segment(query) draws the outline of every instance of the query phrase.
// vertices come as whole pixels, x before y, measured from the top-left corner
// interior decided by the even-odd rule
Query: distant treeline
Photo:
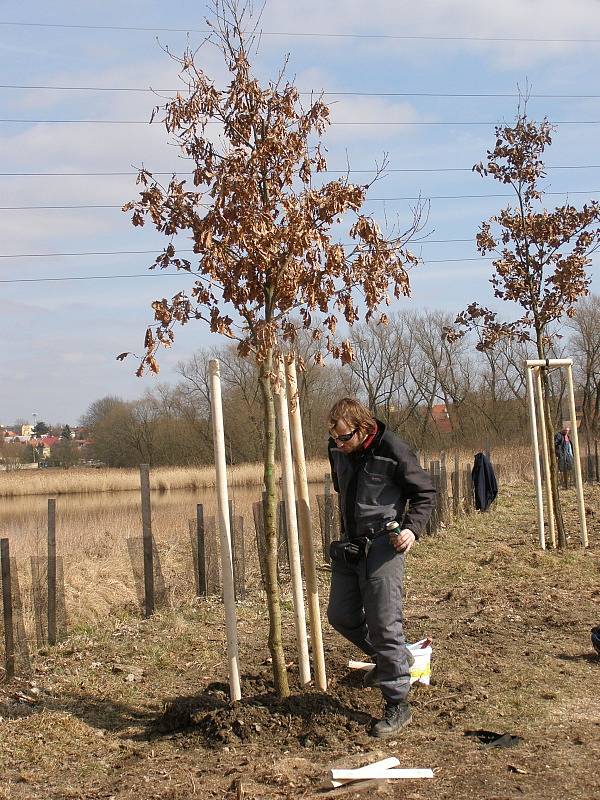
[[[300,351],[307,365],[299,380],[306,451],[309,457],[324,456],[327,437],[326,415],[329,408],[339,396],[356,395],[416,449],[430,451],[460,446],[471,448],[523,442],[529,435],[523,362],[534,353],[528,343],[502,342],[492,351],[481,353],[472,338],[448,344],[441,332],[453,322],[451,316],[441,310],[392,314],[388,325],[360,325],[349,334],[356,359],[351,365],[316,365],[313,360],[320,344],[305,340]],[[111,466],[132,466],[144,461],[153,465],[209,464],[213,459],[208,382],[208,360],[215,357],[220,359],[228,461],[239,463],[261,460],[263,423],[256,368],[251,361],[239,358],[232,347],[197,352],[192,358],[177,365],[181,380],[175,386],[163,384],[132,403],[111,396],[94,401],[81,422],[92,442],[91,457]],[[574,358],[578,405],[582,410],[581,428],[585,438],[597,437],[600,400],[600,297],[594,295],[579,303],[576,317],[567,321],[554,339],[553,356]],[[562,374],[558,371],[552,373],[556,428],[568,411]],[[447,421],[438,406],[444,404],[448,412]]]

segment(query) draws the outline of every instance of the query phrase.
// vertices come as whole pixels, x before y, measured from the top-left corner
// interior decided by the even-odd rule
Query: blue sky
[[[134,399],[156,383],[156,377],[135,378],[135,361],[117,362],[114,355],[124,350],[140,351],[152,299],[176,293],[190,278],[145,272],[154,256],[131,251],[160,250],[163,242],[150,228],[134,229],[118,207],[136,195],[135,176],[88,173],[128,173],[143,163],[153,171],[171,171],[178,163],[161,126],[106,124],[99,120],[147,121],[158,98],[150,92],[114,91],[129,88],[170,90],[178,87],[177,70],[164,48],[180,54],[187,43],[200,44],[207,8],[203,2],[64,2],[5,5],[0,13],[1,120],[96,120],[94,124],[0,121],[1,246],[0,281],[0,303],[5,334],[0,363],[0,424],[30,418],[75,423],[95,399],[110,394]],[[267,2],[261,24],[264,35],[255,61],[258,77],[271,78],[289,52],[289,72],[300,89],[358,95],[328,94],[334,122],[414,123],[410,125],[333,125],[325,139],[330,169],[370,170],[388,152],[390,169],[419,171],[392,172],[371,191],[375,198],[432,197],[427,242],[416,249],[426,263],[412,274],[413,297],[397,308],[441,308],[455,314],[472,300],[490,303],[489,262],[477,258],[473,240],[480,222],[508,203],[506,198],[480,196],[503,193],[502,187],[469,172],[493,143],[493,125],[513,119],[517,98],[490,95],[513,94],[528,82],[532,95],[564,95],[529,99],[529,116],[560,121],[547,157],[549,205],[563,202],[567,191],[576,205],[600,194],[600,156],[597,143],[600,130],[600,5],[596,0],[480,2],[409,2],[339,0],[335,3],[300,0],[293,3]],[[162,353],[160,380],[175,381],[174,365],[199,347],[222,343],[198,323],[178,332],[174,350]],[[372,201],[368,208],[379,218],[409,218],[411,200]],[[225,77],[217,51],[202,49],[198,61],[218,82]],[[49,281],[39,279],[137,275],[145,277]],[[119,255],[55,256],[50,254],[115,252]],[[22,87],[97,87],[106,91]],[[63,208],[83,204],[118,208]],[[24,206],[64,206],[51,209],[28,209]],[[87,173],[57,176],[30,173]]]

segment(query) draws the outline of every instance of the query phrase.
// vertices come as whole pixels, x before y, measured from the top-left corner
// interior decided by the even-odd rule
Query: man
[[[384,715],[371,730],[374,737],[385,738],[396,735],[412,719],[408,701],[411,657],[404,641],[402,606],[404,557],[423,531],[433,508],[435,491],[428,474],[422,469],[410,448],[354,398],[344,398],[335,404],[329,414],[329,456],[334,487],[339,494],[343,539],[332,544],[332,573],[328,618],[333,627],[375,661],[375,666],[365,677],[365,685],[379,686],[385,701]],[[396,534],[390,533],[387,525],[395,522]]]
[[[573,467],[573,449],[570,434],[571,432],[570,423],[563,421],[563,426],[560,432],[555,434],[555,452],[558,464],[559,471],[562,472],[565,490],[569,488],[569,475]]]

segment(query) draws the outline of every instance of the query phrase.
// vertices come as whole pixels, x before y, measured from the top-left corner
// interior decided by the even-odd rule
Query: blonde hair
[[[368,408],[355,399],[347,397],[336,402],[329,412],[328,419],[329,431],[334,430],[338,422],[342,420],[352,429],[357,428],[361,434],[370,434],[376,429],[377,425],[376,420]]]

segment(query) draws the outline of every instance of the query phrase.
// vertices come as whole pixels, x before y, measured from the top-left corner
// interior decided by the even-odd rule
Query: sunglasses
[[[337,442],[344,443],[349,442],[358,431],[360,429],[356,428],[351,432],[346,434],[338,435],[337,436],[332,433],[330,434],[332,439]]]

